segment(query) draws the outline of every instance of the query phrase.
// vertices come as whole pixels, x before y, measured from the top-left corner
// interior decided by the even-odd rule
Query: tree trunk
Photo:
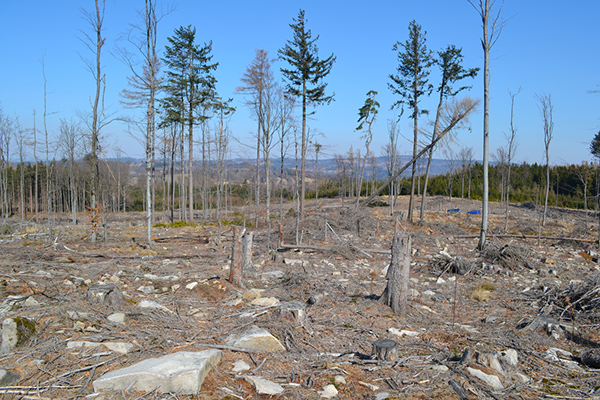
[[[386,277],[388,282],[386,287],[379,300],[391,307],[394,312],[404,318],[406,317],[408,290],[410,269],[411,253],[411,238],[407,236],[402,237],[398,235],[394,235],[391,251],[391,260]]]
[[[243,249],[242,238],[243,232],[240,232],[240,228],[234,225],[233,230],[232,259],[230,269],[229,282],[237,286],[243,286],[242,280],[243,278]]]
[[[485,9],[481,12],[483,27],[483,37],[482,44],[484,52],[484,115],[483,138],[483,178],[482,221],[479,242],[477,248],[482,251],[485,247],[487,230],[488,226],[488,210],[489,188],[489,53],[491,45],[488,33],[489,17],[489,13],[490,9],[489,0],[485,0]]]

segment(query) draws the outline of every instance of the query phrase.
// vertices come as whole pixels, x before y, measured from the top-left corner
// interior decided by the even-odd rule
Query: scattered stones
[[[338,395],[338,391],[335,386],[330,384],[323,387],[323,391],[319,391],[318,394],[323,398],[332,398],[337,396]]]
[[[95,391],[113,390],[115,391],[130,388],[148,392],[160,387],[161,392],[176,392],[182,395],[190,395],[199,393],[203,382],[210,371],[221,361],[223,354],[220,350],[208,350],[199,352],[178,352],[161,357],[148,359],[122,369],[110,371],[92,383]]]
[[[255,326],[253,326],[241,335],[231,340],[227,343],[228,345],[263,352],[278,352],[286,350],[279,340],[276,338],[266,330]]]
[[[280,394],[285,390],[282,386],[276,383],[267,380],[261,377],[253,376],[243,376],[249,383],[253,384],[258,394],[276,395]]]
[[[504,388],[498,376],[490,374],[487,374],[479,369],[467,367],[467,371],[473,376],[478,378],[483,381],[494,390],[503,390]]]
[[[6,354],[25,343],[28,340],[35,334],[36,324],[33,320],[24,317],[6,318],[2,323],[2,342],[0,348],[0,355]]]

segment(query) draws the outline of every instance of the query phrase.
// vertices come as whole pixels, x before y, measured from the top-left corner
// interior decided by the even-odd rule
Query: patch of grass
[[[476,286],[470,293],[468,297],[479,302],[486,302],[490,300],[492,291],[496,290],[496,287],[490,282],[485,281]]]
[[[158,223],[152,226],[155,227],[177,228],[188,227],[194,227],[198,226],[194,223],[191,223],[187,221],[183,220],[178,220],[180,221],[175,221],[167,224],[163,223]]]

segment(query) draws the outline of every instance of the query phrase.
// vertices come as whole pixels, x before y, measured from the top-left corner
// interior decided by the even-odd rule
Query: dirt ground
[[[324,386],[334,384],[341,399],[456,399],[460,397],[449,381],[463,388],[468,398],[523,399],[555,398],[586,399],[600,396],[600,370],[581,364],[581,353],[600,345],[598,289],[575,299],[576,287],[598,281],[598,220],[579,211],[551,209],[538,241],[538,213],[524,205],[511,205],[508,234],[504,234],[504,209],[498,204],[491,204],[489,241],[485,252],[476,251],[481,216],[465,213],[480,208],[480,202],[457,199],[431,198],[424,223],[410,224],[384,206],[355,211],[351,204],[329,199],[306,203],[307,216],[299,232],[304,248],[290,246],[283,251],[268,250],[265,224],[247,227],[254,232],[253,269],[246,272],[243,289],[228,283],[232,236],[231,227],[225,225],[220,243],[215,224],[198,223],[195,227],[153,228],[154,247],[146,248],[142,213],[108,215],[107,239],[92,246],[87,216],[74,226],[62,215],[50,234],[45,223],[9,221],[9,230],[0,237],[0,302],[12,296],[35,299],[37,303],[19,303],[3,309],[3,318],[26,317],[36,321],[34,337],[0,358],[0,368],[18,373],[22,378],[0,390],[0,398],[49,399],[95,398],[99,399],[178,398],[213,399],[319,399]],[[156,392],[144,393],[131,389],[115,393],[94,394],[91,383],[105,372],[180,350],[197,351],[223,345],[253,325],[269,330],[288,349],[284,352],[254,354],[224,349],[223,361],[210,372],[199,395],[187,396]],[[389,250],[394,233],[412,235],[413,244],[408,315],[404,320],[378,300],[386,285],[384,270],[390,262]],[[253,305],[243,295],[250,289],[263,289],[262,296],[305,303],[308,317],[300,324],[277,318],[274,307]],[[252,369],[245,374],[260,376],[287,389],[277,396],[258,395],[255,388],[231,368],[236,361],[245,360]],[[93,285],[114,283],[126,302],[118,306],[95,301],[89,294]],[[398,359],[389,362],[371,359],[372,343],[382,337],[398,342]],[[67,348],[68,341],[125,342],[135,345],[126,355],[102,347],[82,350]],[[517,350],[517,365],[502,364],[503,374],[493,369],[486,354],[502,354],[509,349]],[[500,377],[503,389],[497,391],[469,372],[470,367]],[[295,243],[295,220],[291,211],[282,222],[285,244]],[[171,311],[143,309],[137,305],[146,298],[159,303]],[[126,325],[115,325],[106,318],[114,312],[126,313]],[[539,326],[529,324],[541,315],[556,322]],[[275,215],[270,239],[275,245],[279,221]],[[401,198],[397,210],[406,211],[408,198]],[[239,209],[249,220],[253,221],[253,209]],[[404,329],[409,335],[394,334]],[[460,213],[446,212],[459,207]]]

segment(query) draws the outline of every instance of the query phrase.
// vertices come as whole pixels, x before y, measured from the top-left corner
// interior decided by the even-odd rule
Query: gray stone
[[[250,302],[251,305],[260,306],[267,306],[265,307],[275,306],[279,304],[280,302],[277,298],[273,297],[261,297],[255,299]]]
[[[375,395],[375,400],[384,400],[390,397],[392,395],[388,392],[382,392]]]
[[[164,311],[169,313],[173,312],[164,306],[154,301],[145,299],[143,300],[137,304],[138,307]]]
[[[237,373],[249,370],[250,369],[250,365],[246,362],[242,360],[238,360],[234,363],[232,371]]]
[[[516,350],[512,349],[506,349],[508,350],[504,350],[500,351],[500,359],[506,364],[512,366],[516,366],[518,363],[518,354]]]
[[[488,374],[480,370],[475,368],[467,367],[467,371],[473,376],[478,378],[483,381],[494,390],[503,390],[504,388],[498,376],[494,375]]]
[[[155,292],[156,290],[154,286],[150,285],[143,285],[139,287],[138,288],[137,290],[145,294],[151,294]]]
[[[319,391],[318,394],[323,398],[332,398],[337,396],[338,395],[338,391],[334,385],[328,385],[323,388],[323,391]]]
[[[6,318],[2,323],[2,343],[0,347],[0,356],[10,352],[27,341],[35,334],[36,324],[34,321],[24,317]]]
[[[102,346],[106,347],[107,349],[116,353],[123,354],[127,354],[134,346],[133,344],[124,342],[102,342],[80,341],[69,341],[67,344],[67,349],[75,349],[86,348],[91,349],[96,348]]]
[[[14,372],[3,369],[0,369],[0,387],[8,386],[16,382],[20,379],[21,379],[21,375],[18,374]]]
[[[141,391],[151,391],[158,388],[162,392],[176,392],[182,395],[198,394],[204,380],[213,367],[221,361],[223,354],[221,350],[208,350],[199,352],[178,352],[161,357],[148,359],[122,369],[110,371],[92,383],[95,391],[112,390],[123,390],[127,388],[134,388]]]
[[[285,390],[281,385],[267,380],[261,377],[253,376],[244,376],[245,379],[250,383],[254,385],[257,392],[259,394],[275,395],[280,394]]]
[[[277,338],[276,338],[266,330],[255,326],[253,326],[241,335],[229,341],[227,345],[234,346],[262,352],[278,352],[286,350]]]
[[[126,317],[124,313],[113,313],[107,317],[108,321],[118,325],[125,325],[125,319]]]
[[[335,383],[341,385],[345,385],[347,383],[345,377],[341,375],[336,375],[334,378]]]

